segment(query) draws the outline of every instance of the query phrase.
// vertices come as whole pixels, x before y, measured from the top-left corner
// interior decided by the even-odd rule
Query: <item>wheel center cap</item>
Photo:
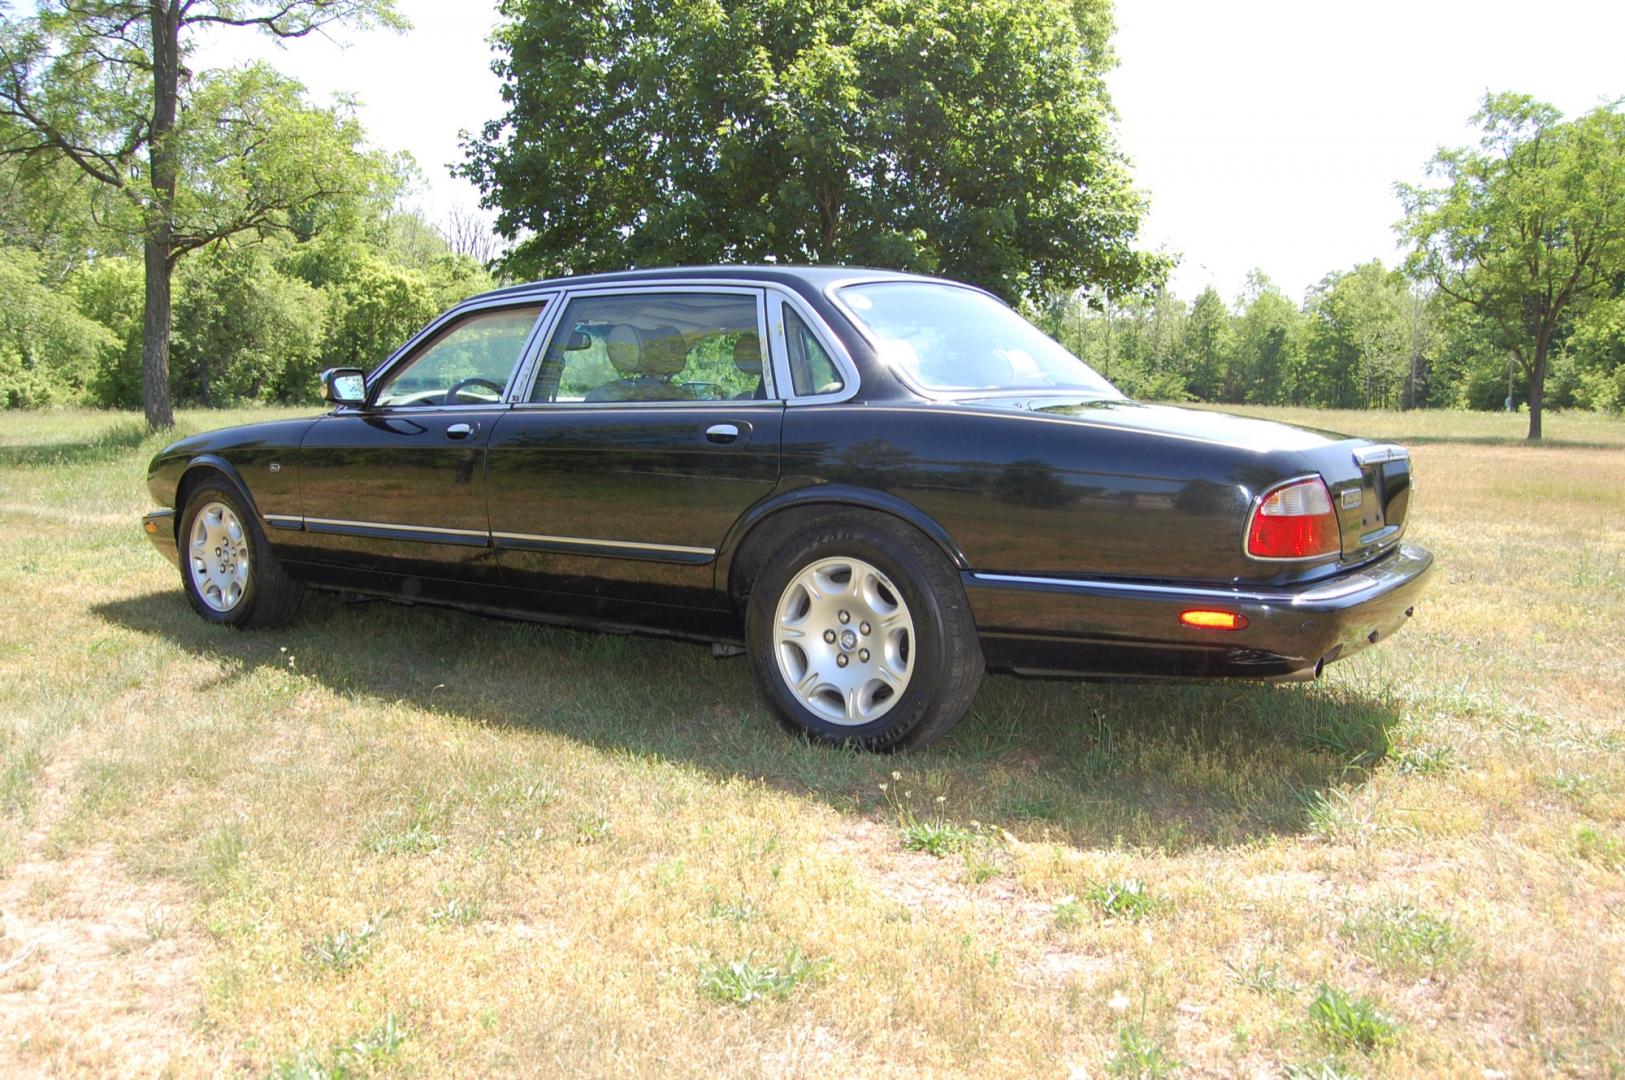
[[[848,629],[841,634],[840,641],[841,647],[846,650],[850,650],[856,647],[857,643],[857,635],[853,630]]]

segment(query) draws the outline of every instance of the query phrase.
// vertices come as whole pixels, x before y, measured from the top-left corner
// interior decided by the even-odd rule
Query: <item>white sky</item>
[[[1368,0],[1353,4],[1304,0],[1117,0],[1119,69],[1111,77],[1122,143],[1152,204],[1141,242],[1182,255],[1173,286],[1186,299],[1210,282],[1233,300],[1251,268],[1261,267],[1294,298],[1329,272],[1375,257],[1392,264],[1397,256],[1391,226],[1401,213],[1392,182],[1422,179],[1424,163],[1439,145],[1474,141],[1466,122],[1486,89],[1529,92],[1572,115],[1625,92],[1625,3],[1608,0]],[[257,55],[306,84],[320,100],[341,91],[361,98],[361,118],[378,147],[412,152],[426,177],[418,206],[434,221],[477,202],[475,189],[446,172],[459,157],[457,132],[476,128],[502,111],[487,38],[495,22],[494,5],[478,0],[399,0],[414,28],[406,34],[335,32],[336,41],[313,38],[278,49],[244,31],[223,31],[197,60],[209,65]]]

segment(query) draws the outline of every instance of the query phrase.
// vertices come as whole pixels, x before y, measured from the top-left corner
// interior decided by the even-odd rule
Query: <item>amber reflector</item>
[[[1213,610],[1189,610],[1180,614],[1180,621],[1187,626],[1203,629],[1236,630],[1244,629],[1248,624],[1246,617],[1237,613]]]
[[[154,535],[157,531],[156,523],[150,521],[145,523],[145,531]]]

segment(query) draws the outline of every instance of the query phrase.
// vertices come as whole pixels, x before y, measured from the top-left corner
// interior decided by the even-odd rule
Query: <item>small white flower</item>
[[[1113,1011],[1118,1013],[1122,1013],[1126,1011],[1130,1004],[1129,1000],[1120,990],[1111,997],[1107,1003],[1107,1007]]]
[[[941,795],[936,797],[935,802],[938,804],[942,804],[946,802],[946,797]]]
[[[892,781],[901,781],[901,775],[900,771],[893,770],[891,774]]]
[[[888,790],[888,784],[883,782],[878,785],[880,790],[884,792]]]
[[[1151,929],[1147,927],[1142,929],[1141,935],[1142,943],[1148,947],[1152,945],[1153,938]]]

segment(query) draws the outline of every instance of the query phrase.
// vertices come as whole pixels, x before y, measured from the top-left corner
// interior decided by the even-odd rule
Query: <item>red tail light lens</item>
[[[1285,483],[1267,492],[1253,513],[1248,529],[1246,549],[1248,556],[1264,559],[1305,559],[1337,554],[1341,551],[1340,530],[1329,491],[1321,478],[1309,478]]]

